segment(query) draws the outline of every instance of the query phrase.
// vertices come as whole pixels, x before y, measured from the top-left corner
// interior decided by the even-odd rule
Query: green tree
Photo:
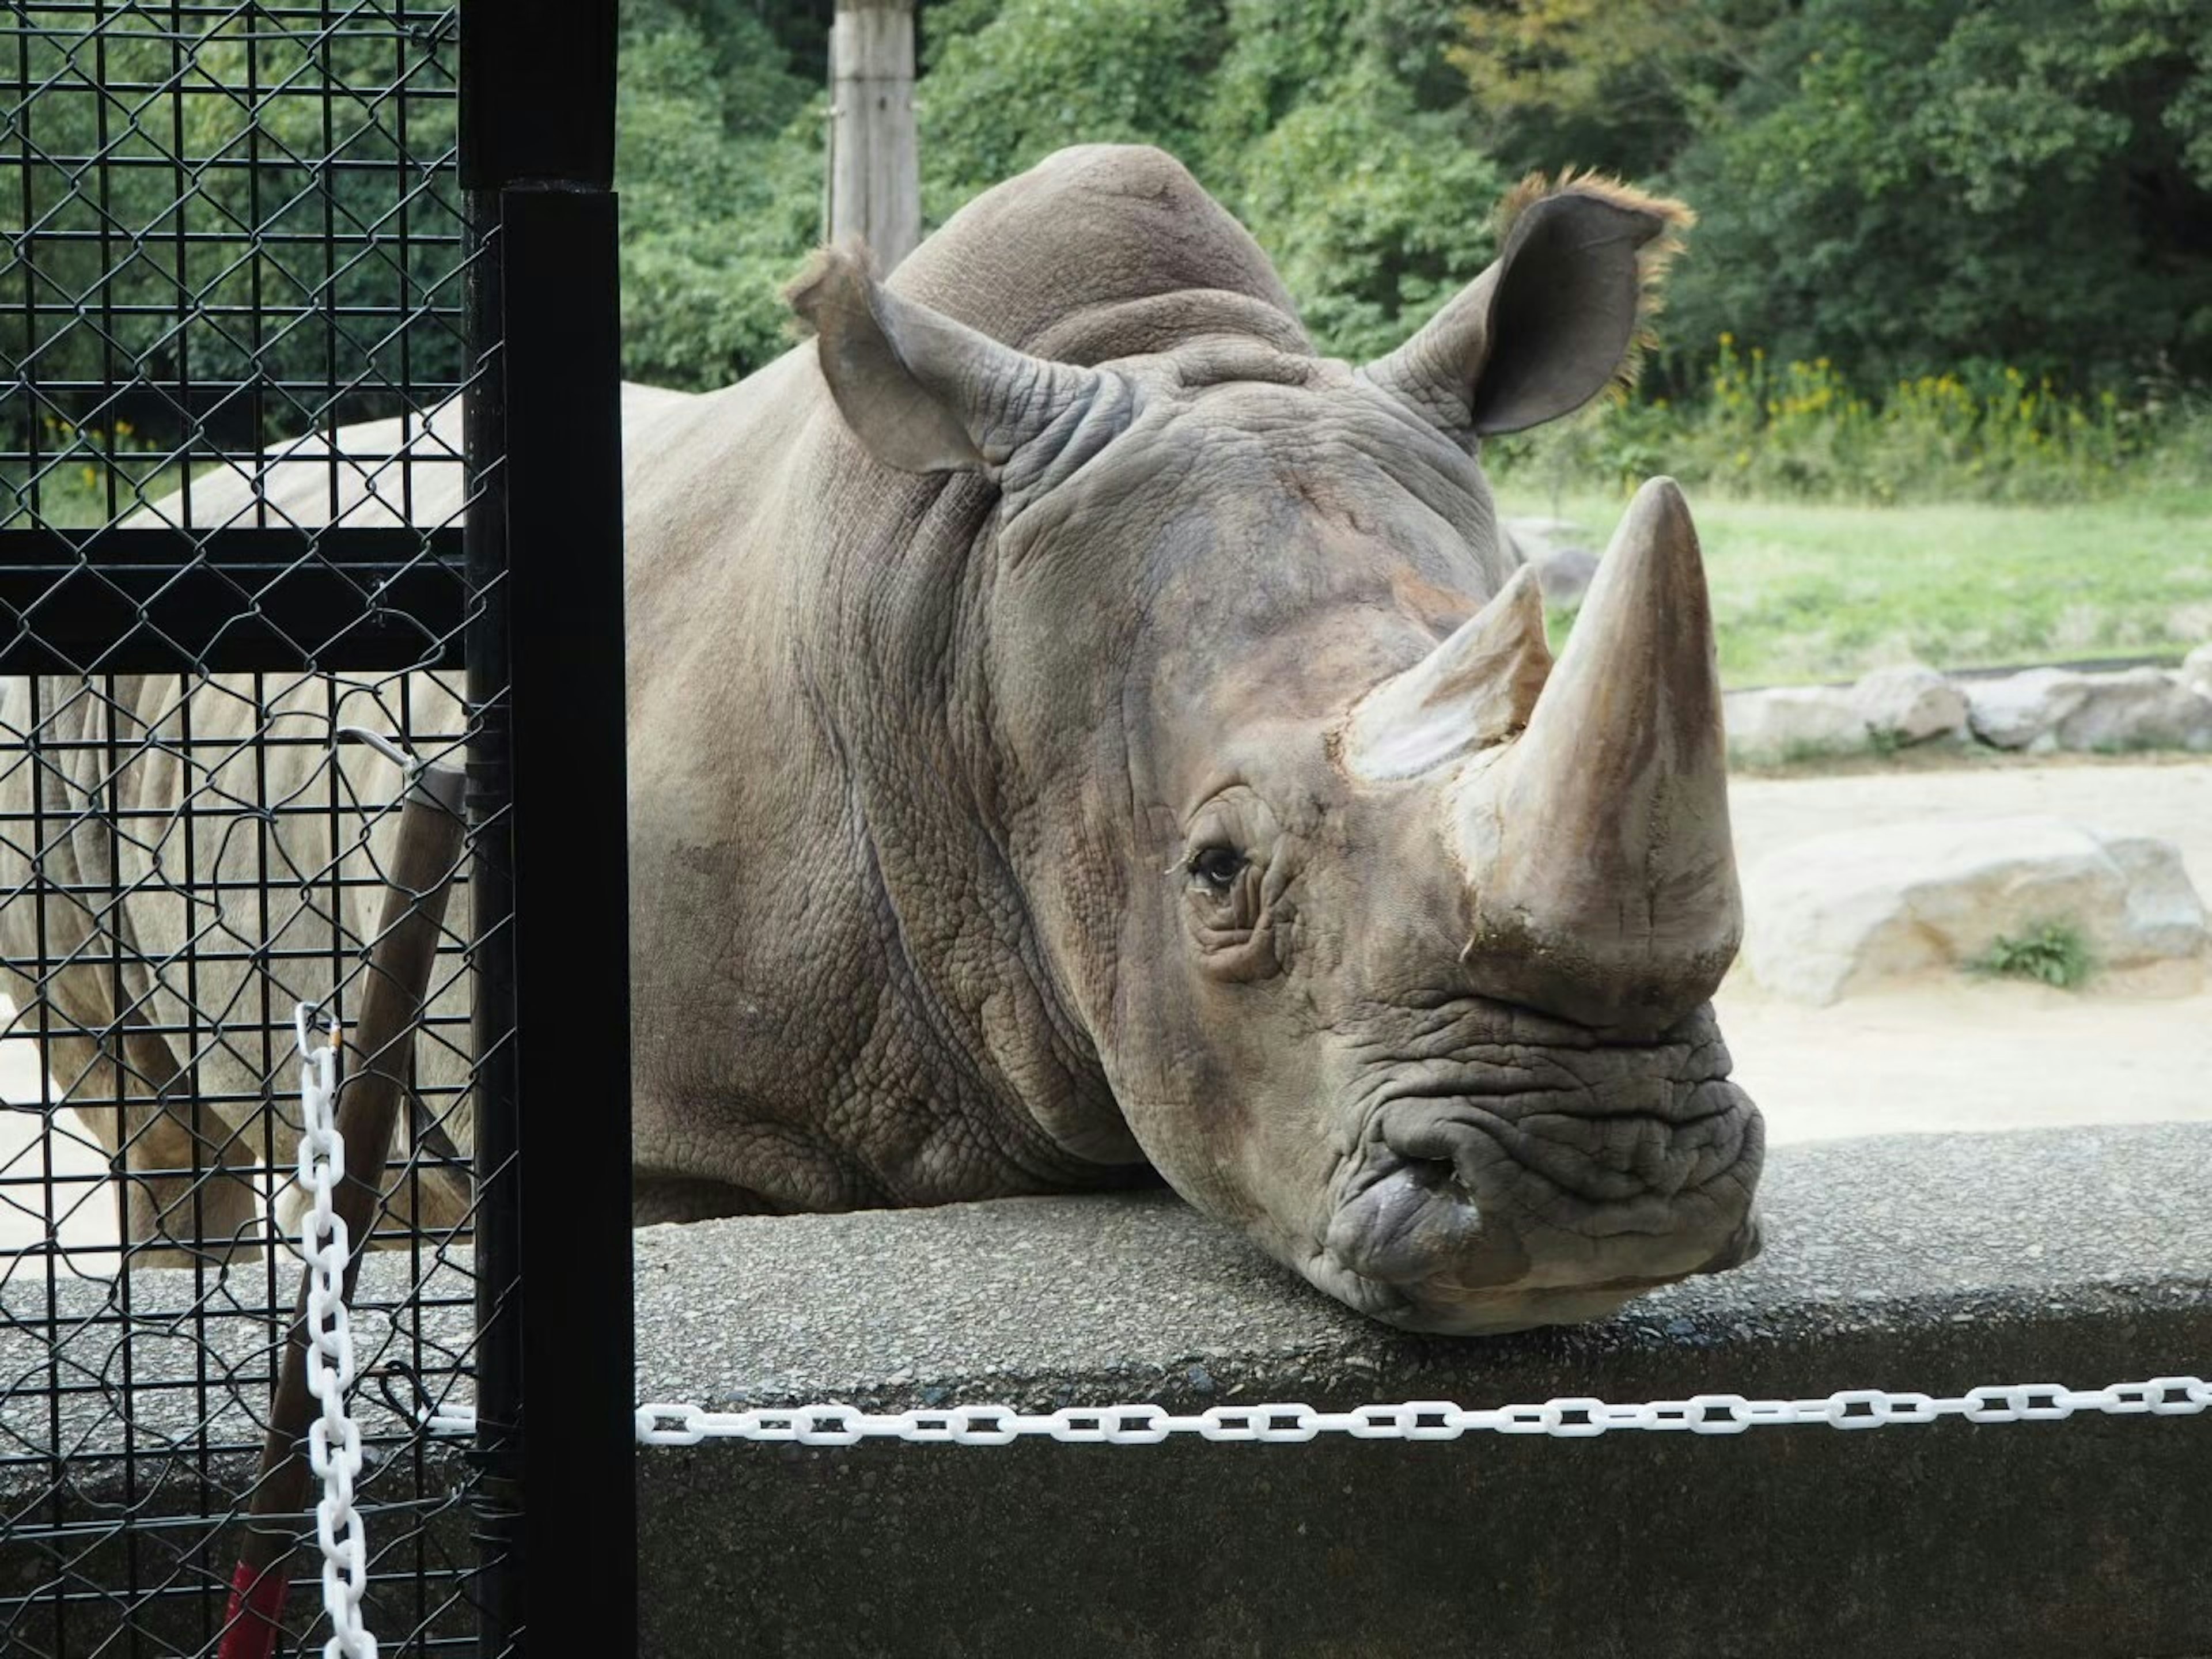
[[[1320,344],[1338,354],[1361,357],[1395,343],[1449,292],[1479,271],[1494,247],[1489,215],[1506,181],[1478,146],[1458,80],[1443,60],[1452,13],[1425,0],[956,0],[929,13],[929,65],[921,87],[926,210],[938,223],[972,195],[1072,142],[1146,142],[1170,149],[1246,222],[1273,255]]]
[[[1487,263],[1496,249],[1491,212],[1510,181],[1482,148],[1443,58],[1449,14],[1401,0],[1308,0],[1287,8],[1257,0],[1231,0],[1232,47],[1216,77],[1202,155],[1212,182],[1273,256],[1316,340],[1332,353],[1359,361],[1392,349]]]
[[[957,3],[936,14],[928,68],[917,92],[926,217],[936,224],[981,189],[1025,169],[1056,149],[1074,143],[1149,143],[1192,160],[1209,100],[1209,79],[1228,44],[1224,7],[1199,0],[1012,0],[988,8]]]
[[[623,225],[622,250],[624,372],[633,379],[695,390],[729,383],[781,352],[790,339],[779,290],[821,233],[823,109],[813,86],[793,73],[775,36],[740,0],[628,0],[623,10],[617,114],[617,174]]]
[[[1490,0],[1463,13],[1455,53],[1498,155],[1534,166],[1590,161],[1656,178],[1690,199],[1703,222],[1671,292],[1668,339],[1677,346],[1668,390],[1687,387],[1723,329],[1765,343],[1778,357],[1832,357],[1869,382],[1989,360],[2087,385],[2122,380],[2160,365],[2202,376],[2212,363],[2212,0]]]
[[[1693,267],[1674,301],[1683,334],[1702,340],[1730,325],[1784,356],[1832,356],[1863,376],[1898,377],[1927,367],[1991,359],[2086,383],[2143,371],[2162,360],[2200,375],[2212,368],[2212,137],[2205,119],[2212,56],[2212,6],[2203,0],[2011,0],[2002,8],[1886,0],[1812,0],[1771,36],[1768,76],[1747,83],[1676,162],[1674,180],[1704,213]]]

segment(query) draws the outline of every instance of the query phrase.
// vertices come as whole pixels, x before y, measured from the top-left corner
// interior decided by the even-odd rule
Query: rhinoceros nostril
[[[1445,1157],[1406,1156],[1402,1163],[1408,1177],[1416,1183],[1440,1192],[1464,1198],[1472,1202],[1472,1193],[1467,1186],[1455,1161]]]
[[[1329,1254],[1357,1273],[1387,1283],[1408,1283],[1432,1276],[1443,1263],[1465,1252],[1482,1228],[1482,1214],[1450,1159],[1400,1157],[1392,1160],[1392,1167],[1339,1208],[1332,1221],[1325,1244]]]

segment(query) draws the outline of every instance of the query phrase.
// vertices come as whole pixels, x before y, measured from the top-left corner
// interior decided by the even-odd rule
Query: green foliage
[[[984,18],[978,11],[937,20],[938,36],[918,100],[926,216],[939,223],[969,198],[1072,142],[1150,143],[1186,157],[1194,155],[1208,98],[1208,76],[1228,44],[1224,7],[1182,0],[1006,0]]]
[[[1778,363],[1835,363],[1863,418],[1723,433],[1774,487],[1835,495],[1853,467],[1881,473],[1856,493],[1905,498],[1960,482],[1978,495],[2071,489],[2144,435],[2098,418],[2098,391],[2141,410],[2147,374],[2176,383],[2212,373],[2212,0],[2024,0],[1999,8],[1957,0],[933,0],[921,10],[924,72],[919,90],[927,224],[939,223],[972,195],[1071,142],[1150,142],[1180,155],[1270,249],[1323,348],[1360,357],[1389,346],[1491,256],[1490,204],[1526,170],[1594,163],[1687,194],[1704,218],[1672,290],[1649,386],[1679,406],[1707,400],[1721,332],[1761,341]],[[820,227],[818,39],[827,0],[627,0],[623,127],[631,372],[701,386],[756,366],[786,343],[776,290]],[[1955,456],[1959,422],[1921,407],[1947,374],[1986,403],[2007,363],[2088,419],[2046,432],[2062,459],[1990,451],[1907,467],[1932,421]],[[1624,410],[1593,441],[1618,467],[1680,465],[1662,451],[1679,422]]]
[[[147,9],[22,4],[11,12],[15,73],[39,90],[9,112],[12,158],[0,214],[10,254],[11,304],[0,308],[0,356],[19,383],[0,410],[0,447],[36,457],[0,467],[0,519],[37,514],[52,523],[104,523],[167,489],[171,459],[188,442],[248,447],[337,420],[375,419],[408,405],[398,386],[456,383],[464,368],[454,268],[461,226],[459,191],[401,165],[402,154],[434,158],[450,151],[456,128],[450,97],[410,98],[394,86],[449,94],[449,65],[377,35],[214,7],[155,15]],[[167,389],[187,380],[200,389],[189,410]]]
[[[2206,0],[2009,0],[2002,7],[1908,0],[1808,0],[1760,33],[1752,71],[1698,119],[1667,174],[1704,214],[1695,253],[1671,300],[1676,338],[1707,342],[1728,328],[1765,340],[1780,359],[1831,357],[1875,383],[1912,378],[1930,367],[2002,362],[2075,386],[2116,386],[2164,361],[2197,376],[2212,368],[2212,4]]]
[[[623,8],[617,163],[624,230],[621,251],[625,374],[651,383],[698,390],[728,383],[781,352],[791,340],[780,290],[821,234],[824,120],[821,99],[793,73],[775,38],[737,0],[629,0]]]
[[[398,167],[391,40],[203,14],[173,21],[120,13],[96,29],[82,8],[31,4],[18,11],[20,74],[40,90],[9,118],[25,143],[0,208],[9,234],[35,233],[19,252],[35,263],[38,316],[20,305],[0,311],[0,356],[13,363],[35,360],[40,381],[98,380],[138,368],[149,379],[222,380],[261,368],[276,379],[309,380],[397,372],[402,347],[419,355],[412,366],[434,375],[459,362],[459,344],[441,324],[401,331],[380,342],[366,323],[349,319],[334,349],[319,319],[301,326],[301,313],[328,308],[420,304],[420,289],[449,270],[450,248],[392,249],[398,230],[416,237],[452,236],[459,228],[453,192],[413,190]],[[406,116],[410,153],[435,157],[454,141],[452,102],[410,100]],[[251,319],[179,327],[179,296],[191,307],[236,307]],[[432,64],[413,67],[405,83],[444,91],[451,82]],[[332,252],[313,246],[326,222],[351,243]],[[189,91],[228,89],[228,97],[147,94],[173,81]],[[28,404],[9,413],[17,422],[40,418]],[[83,317],[56,302],[83,299]],[[307,157],[342,165],[312,172]],[[97,35],[99,50],[68,43]]]
[[[1508,181],[1477,144],[1465,109],[1425,107],[1423,96],[1456,92],[1443,61],[1449,14],[1409,0],[1008,0],[996,5],[958,0],[930,13],[930,64],[920,93],[926,216],[939,223],[969,197],[1072,142],[1146,143],[1170,150],[1243,218],[1272,254],[1318,342],[1334,354],[1359,358],[1391,347],[1492,257],[1490,210]]]
[[[1490,160],[1452,134],[1452,118],[1413,110],[1403,88],[1370,60],[1360,65],[1330,97],[1294,108],[1248,149],[1233,191],[1247,224],[1271,254],[1316,338],[1330,352],[1358,362],[1389,351],[1487,263],[1496,249],[1487,210],[1509,184]]]
[[[1498,453],[1587,483],[1673,470],[1731,488],[1821,500],[2051,499],[2203,476],[2212,416],[2190,387],[2212,377],[2212,0],[922,0],[921,112],[927,224],[1064,143],[1144,141],[1180,155],[1268,247],[1322,349],[1357,359],[1389,349],[1492,256],[1492,204],[1525,171],[1592,163],[1688,196],[1704,217],[1676,276],[1645,392],[1558,438]],[[258,28],[255,97],[185,99],[182,130],[134,125],[131,94],[94,88],[92,58],[27,35],[27,73],[56,83],[24,117],[35,149],[117,158],[100,198],[70,165],[29,164],[14,212],[76,237],[34,250],[55,293],[88,293],[106,264],[122,267],[105,322],[0,312],[0,353],[52,379],[93,380],[137,356],[149,379],[316,379],[457,377],[460,344],[445,319],[333,346],[316,307],[400,304],[444,275],[444,250],[349,252],[319,269],[305,245],[252,246],[248,226],[285,234],[391,224],[398,170],[348,166],[311,189],[299,157],[396,160],[388,106],[341,93],[323,132],[322,82],[384,83],[389,44]],[[780,291],[823,228],[823,40],[832,0],[623,0],[619,125],[627,373],[664,384],[703,388],[748,374],[789,343]],[[160,81],[184,54],[195,84],[243,85],[245,27],[225,15],[157,29],[118,14],[99,54],[112,82]],[[160,306],[182,290],[267,323],[178,329]],[[222,418],[289,434],[324,415],[276,398]],[[433,155],[453,140],[451,104],[412,106],[408,148]],[[455,231],[459,202],[441,187],[410,200],[410,231]],[[28,23],[82,27],[74,13],[28,5]],[[195,190],[178,197],[163,150],[175,147]],[[1714,343],[1727,331],[1768,349],[1756,361]],[[343,418],[389,411],[373,394],[348,399]],[[258,170],[234,165],[258,121]]]
[[[2094,965],[2089,948],[2078,929],[2064,922],[2045,921],[2019,939],[1999,935],[1984,954],[1969,964],[1972,971],[1990,975],[2029,979],[2063,989],[2078,989],[2092,975]]]
[[[1759,42],[1782,8],[1773,0],[1494,0],[1462,9],[1448,58],[1465,77],[1474,105],[1484,118],[1486,143],[1495,153],[1553,167],[1569,162],[1594,163],[1637,177],[1656,174],[1677,156],[1753,66]]]
[[[1595,161],[1665,184],[1692,202],[1705,220],[1672,291],[1672,338],[1693,344],[1658,366],[1668,392],[1686,393],[1721,331],[1764,340],[1783,360],[1830,356],[1872,384],[1913,378],[1930,367],[2006,362],[2077,386],[2115,386],[2167,360],[2185,374],[2212,373],[2212,0],[2008,0],[2002,6],[1942,0],[1487,0],[1465,9],[1453,59],[1465,75],[1495,153],[1520,165]]]
[[[2212,402],[2181,386],[2148,387],[2137,402],[2123,402],[2113,392],[2081,397],[2010,366],[1917,376],[1869,393],[1858,390],[1827,357],[1778,364],[1762,348],[1745,349],[1723,332],[1702,384],[1680,403],[1665,397],[1601,404],[1568,422],[1493,447],[1487,457],[1498,474],[1529,473],[1556,491],[1608,483],[1625,490],[1659,471],[1746,498],[1887,503],[1913,501],[2066,501],[2202,478],[2212,450]]]

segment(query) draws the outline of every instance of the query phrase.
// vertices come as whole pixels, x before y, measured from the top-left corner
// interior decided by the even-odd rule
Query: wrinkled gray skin
[[[1364,371],[1316,356],[1264,255],[1168,156],[1144,149],[1067,150],[975,202],[878,288],[851,257],[827,258],[794,297],[821,335],[729,390],[630,410],[628,471],[636,1211],[640,1221],[965,1200],[1164,1179],[1345,1303],[1413,1328],[1484,1332],[1595,1316],[1644,1287],[1748,1255],[1761,1137],[1706,1006],[1739,927],[1717,760],[1718,703],[1694,538],[1669,485],[1646,491],[1609,621],[1577,627],[1617,642],[1553,666],[1473,453],[1480,436],[1566,413],[1603,387],[1635,330],[1638,249],[1660,223],[1600,190],[1525,212],[1504,258],[1401,352]]]
[[[1631,941],[1649,960],[1615,976],[1633,1007],[1595,989],[1517,1003],[1513,964],[1469,947],[1480,918],[1449,825],[1464,757],[1404,781],[1366,782],[1343,763],[1341,730],[1358,700],[1433,652],[1512,574],[1472,441],[1579,405],[1616,372],[1636,320],[1634,250],[1659,224],[1595,198],[1524,239],[1517,283],[1493,270],[1409,348],[1368,374],[1315,356],[1262,253],[1168,158],[1147,150],[1068,151],[979,200],[877,289],[853,262],[831,259],[795,297],[823,338],[659,425],[631,480],[634,861],[641,1216],[928,1202],[1127,1181],[1146,1162],[1182,1193],[1356,1308],[1424,1329],[1488,1330],[1592,1316],[1652,1283],[1745,1254],[1761,1139],[1705,1003],[1734,948],[1734,871],[1692,895],[1715,928],[1684,951],[1666,916]],[[1571,886],[1577,848],[1557,844],[1547,859]]]

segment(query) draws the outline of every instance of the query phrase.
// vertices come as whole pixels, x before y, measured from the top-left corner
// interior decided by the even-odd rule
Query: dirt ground
[[[1901,1132],[1972,1130],[2212,1117],[2212,989],[2172,996],[2170,986],[2106,983],[2072,994],[2022,983],[1943,978],[1815,1010],[1765,997],[1737,975],[1720,996],[1721,1019],[1741,1079],[1765,1110],[1776,1143]],[[2212,759],[2169,762],[2081,758],[2022,763],[1911,757],[1843,775],[1746,776],[1732,784],[1732,807],[1743,865],[1817,833],[1937,817],[2051,813],[2107,830],[2155,835],[2179,843],[2199,891],[2212,896]],[[48,1150],[66,1187],[64,1243],[93,1247],[112,1239],[112,1204],[101,1180],[105,1162],[82,1133],[41,1150],[37,1110],[0,1113],[0,1250],[42,1237],[40,1187],[15,1182],[42,1175]],[[34,1109],[40,1095],[37,1059],[29,1042],[0,1042],[0,1098]],[[82,1257],[81,1270],[100,1271],[97,1258]]]
[[[2199,974],[2097,982],[2073,994],[2027,983],[1945,977],[1814,1009],[1764,996],[1738,970],[1718,999],[1722,1025],[1742,1082],[1762,1107],[1776,1142],[1911,1132],[2040,1127],[2076,1123],[2212,1118],[2212,994]],[[1943,817],[2048,813],[2103,830],[2152,835],[2177,843],[2199,893],[2212,896],[2212,760],[2114,760],[2082,757],[2007,763],[1980,758],[1946,766],[1936,757],[1832,775],[1742,777],[1731,782],[1731,808],[1742,866],[1816,834]]]

